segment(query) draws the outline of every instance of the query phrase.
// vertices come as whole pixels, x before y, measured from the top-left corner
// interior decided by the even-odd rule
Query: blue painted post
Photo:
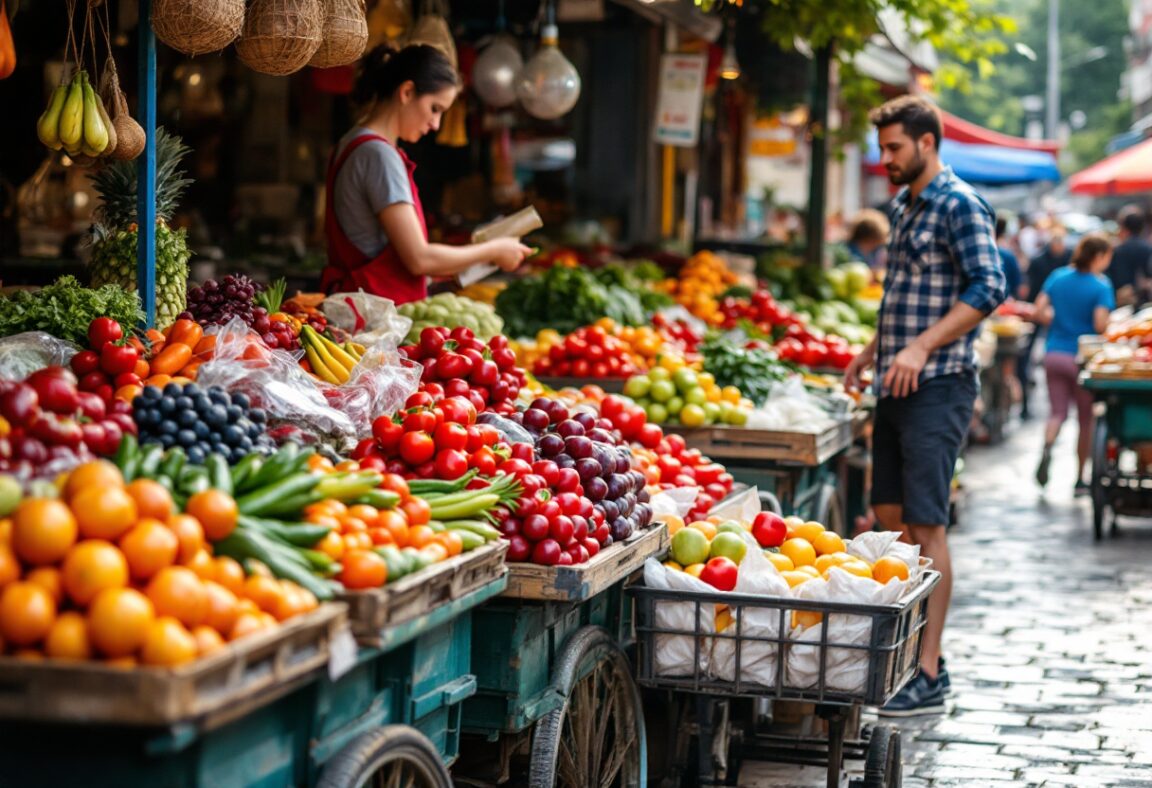
[[[155,272],[156,210],[155,192],[156,166],[155,132],[156,128],[156,43],[150,20],[152,0],[139,0],[138,55],[138,119],[146,134],[146,146],[137,161],[137,215],[138,235],[137,258],[137,286],[146,316],[147,327],[155,325],[156,291]]]

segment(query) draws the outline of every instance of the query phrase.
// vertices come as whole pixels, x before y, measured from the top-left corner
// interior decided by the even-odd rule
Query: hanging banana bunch
[[[112,152],[117,146],[116,132],[102,101],[92,86],[86,70],[79,69],[69,83],[58,86],[53,93],[46,109],[38,121],[37,130],[40,141],[52,150],[63,150],[72,157],[85,156],[94,159]]]

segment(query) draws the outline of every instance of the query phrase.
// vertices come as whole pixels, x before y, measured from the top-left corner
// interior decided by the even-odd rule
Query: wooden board
[[[648,557],[665,552],[670,542],[665,525],[660,524],[627,542],[613,545],[603,550],[585,564],[567,567],[552,567],[526,563],[509,563],[508,585],[502,596],[522,599],[578,602],[595,596],[640,568]]]
[[[382,631],[428,613],[437,606],[454,601],[501,577],[505,571],[504,557],[508,547],[506,540],[501,539],[428,567],[378,589],[345,592],[337,595],[337,599],[348,604],[348,614],[354,636],[361,645],[377,646],[382,640]]]
[[[328,663],[333,639],[347,627],[346,606],[328,602],[310,613],[289,619],[275,629],[259,632],[234,642],[214,654],[184,666],[169,669],[153,667],[119,668],[96,662],[35,661],[0,656],[0,718],[60,722],[156,726],[195,721],[207,725],[210,718],[218,723],[236,718],[285,695]]]
[[[820,465],[849,446],[868,418],[862,414],[837,423],[818,433],[778,430],[768,430],[721,426],[686,428],[675,426],[665,426],[666,431],[674,432],[683,436],[689,445],[717,461],[744,460],[760,460],[812,466]]]

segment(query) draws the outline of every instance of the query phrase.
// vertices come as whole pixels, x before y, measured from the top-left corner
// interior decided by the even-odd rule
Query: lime
[[[647,396],[651,388],[652,381],[646,376],[638,375],[629,378],[624,385],[623,394],[635,400]]]
[[[708,402],[703,405],[706,423],[712,424],[720,421],[720,416],[721,408],[715,403]]]
[[[675,396],[676,390],[674,384],[668,380],[658,380],[651,383],[650,397],[657,402],[666,403]]]
[[[683,393],[683,397],[686,403],[690,404],[703,405],[707,402],[707,395],[703,388],[697,387],[692,387]]]
[[[667,422],[669,415],[667,408],[659,403],[653,402],[646,405],[646,410],[648,421],[655,423],[663,423]]]
[[[690,528],[683,528],[674,535],[671,542],[671,558],[684,567],[705,562],[710,556],[710,547],[708,538],[698,530]]]
[[[671,381],[671,372],[668,370],[661,367],[655,367],[648,372],[648,376],[653,382],[660,381]]]
[[[678,416],[685,405],[684,400],[678,396],[674,396],[665,402],[665,406],[672,416]]]
[[[681,368],[674,373],[673,380],[677,387],[682,392],[686,392],[690,389],[698,387],[698,378],[696,372],[689,368]]]

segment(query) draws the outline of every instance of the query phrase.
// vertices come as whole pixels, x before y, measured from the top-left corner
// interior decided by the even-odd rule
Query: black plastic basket
[[[919,664],[922,630],[926,622],[928,597],[940,579],[939,573],[928,569],[920,574],[915,589],[894,605],[868,605],[746,595],[665,590],[636,585],[629,589],[636,599],[636,628],[639,684],[649,687],[713,695],[761,697],[838,704],[884,705],[914,676]],[[829,641],[828,626],[821,626],[818,641],[796,641],[789,638],[792,611],[811,611],[821,613],[826,624],[832,616],[850,616],[871,621],[870,634],[865,644]],[[656,650],[659,636],[678,636],[692,639],[696,656],[691,675],[660,675],[657,669]],[[848,690],[829,685],[829,655],[838,648],[860,653],[868,666],[862,688]],[[792,648],[815,648],[819,665],[815,685],[807,687],[788,686],[788,658]],[[769,685],[743,679],[742,658],[749,643],[763,652],[766,646],[774,650],[775,682]],[[733,681],[715,677],[702,670],[702,651],[723,640],[733,641],[734,661]],[[661,604],[692,605],[695,629],[680,629],[657,626],[657,608]],[[747,610],[762,616],[764,611],[776,611],[776,636],[751,635],[743,631]],[[732,624],[722,632],[709,631],[704,610],[726,605],[732,618]]]

